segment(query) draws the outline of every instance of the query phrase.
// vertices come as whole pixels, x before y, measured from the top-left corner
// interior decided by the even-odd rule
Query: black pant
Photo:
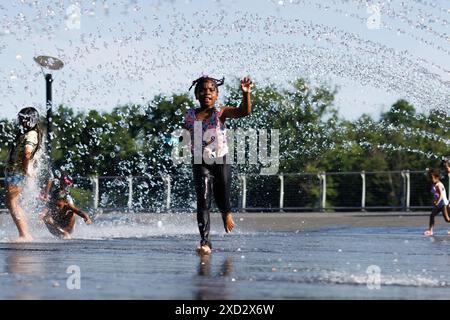
[[[210,219],[211,197],[211,191],[213,191],[215,202],[223,216],[231,211],[230,204],[231,169],[231,165],[226,163],[226,156],[224,156],[222,163],[218,163],[208,164],[204,163],[200,164],[193,164],[193,174],[197,199],[197,220],[201,238],[201,245],[208,245],[211,249],[210,234]]]
[[[449,215],[450,205],[447,206],[445,205],[440,208],[434,207],[430,215],[429,226],[430,229],[434,227],[435,221],[435,216],[437,216],[441,211],[443,214],[444,218],[446,222],[450,223],[450,219]]]

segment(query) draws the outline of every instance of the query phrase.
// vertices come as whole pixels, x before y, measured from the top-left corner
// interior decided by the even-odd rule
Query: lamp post
[[[53,115],[52,110],[52,88],[53,78],[52,74],[48,72],[44,74],[44,69],[55,71],[63,68],[64,64],[60,59],[48,56],[38,56],[34,57],[34,61],[40,66],[45,78],[46,84],[46,103],[47,113],[46,117],[47,123],[47,139],[46,144],[47,152],[49,156],[51,164],[52,140],[52,130],[53,132],[52,119]]]

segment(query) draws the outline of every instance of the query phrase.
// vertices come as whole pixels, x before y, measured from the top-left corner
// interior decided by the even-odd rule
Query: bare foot
[[[233,230],[234,226],[234,222],[232,218],[232,214],[230,213],[225,213],[227,214],[222,214],[222,217],[225,231],[227,232],[225,233],[229,233]]]
[[[17,238],[14,242],[24,243],[27,242],[32,242],[34,240],[31,235],[24,235],[26,236],[21,236]]]
[[[209,246],[208,245],[204,245],[200,247],[197,247],[197,253],[201,255],[209,255],[211,252],[211,250]]]
[[[64,232],[63,236],[62,237],[63,240],[70,240],[71,239],[71,235],[67,232]]]
[[[431,230],[426,230],[424,233],[425,236],[432,236],[433,235],[433,231]]]

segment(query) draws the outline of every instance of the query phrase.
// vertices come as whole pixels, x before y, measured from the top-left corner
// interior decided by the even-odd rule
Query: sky
[[[377,117],[399,99],[403,98],[414,104],[420,112],[438,108],[448,112],[450,101],[450,0],[377,1],[345,0],[318,1],[312,0],[248,0],[244,1],[222,0],[185,0],[41,1],[15,0],[0,4],[0,118],[13,118],[22,107],[32,105],[45,112],[45,83],[42,71],[33,60],[34,55],[48,55],[58,57],[65,62],[64,69],[54,72],[54,104],[64,104],[82,112],[92,109],[108,111],[120,104],[135,103],[147,103],[156,94],[186,93],[193,80],[205,73],[218,78],[225,76],[227,84],[236,85],[235,80],[250,74],[256,85],[274,84],[284,88],[297,78],[305,78],[313,85],[323,85],[338,89],[335,105],[341,116],[351,120],[365,113]]]

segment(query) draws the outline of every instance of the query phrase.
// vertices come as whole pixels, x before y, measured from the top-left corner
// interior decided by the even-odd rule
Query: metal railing
[[[248,211],[297,211],[398,210],[404,211],[430,209],[431,205],[430,183],[427,178],[426,171],[406,171],[364,172],[330,172],[281,174],[270,176],[263,176],[255,174],[239,175],[232,181],[231,202],[233,210]],[[196,211],[196,198],[191,176],[166,176],[134,176],[126,177],[116,176],[80,177],[74,179],[75,185],[71,193],[77,204],[82,207],[105,211],[118,210],[133,212],[149,212]],[[0,209],[5,209],[5,197],[4,178],[0,178]],[[450,174],[444,181],[450,198]]]

